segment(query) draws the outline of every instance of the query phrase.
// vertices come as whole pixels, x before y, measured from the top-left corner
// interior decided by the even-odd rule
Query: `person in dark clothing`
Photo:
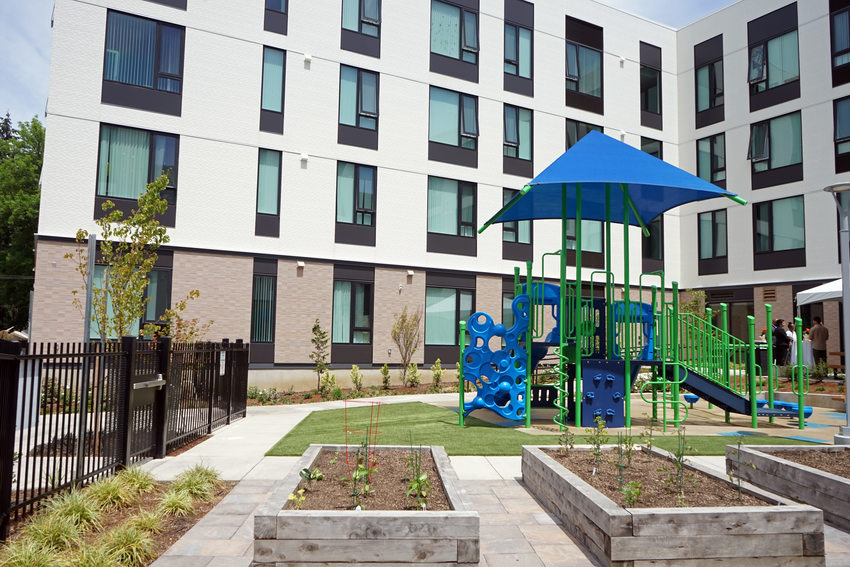
[[[774,361],[777,366],[784,366],[786,363],[790,343],[790,339],[788,336],[784,327],[784,320],[780,318],[775,321],[773,328],[774,354]]]

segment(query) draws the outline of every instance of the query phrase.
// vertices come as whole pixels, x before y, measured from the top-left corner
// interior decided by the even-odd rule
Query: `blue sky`
[[[0,77],[0,116],[9,112],[14,123],[31,119],[36,114],[43,120],[46,105],[51,44],[51,31],[50,22],[54,0],[0,0]],[[732,3],[735,0],[596,0],[603,4],[607,4],[674,28],[680,28],[700,17]],[[331,0],[308,0],[313,2]]]

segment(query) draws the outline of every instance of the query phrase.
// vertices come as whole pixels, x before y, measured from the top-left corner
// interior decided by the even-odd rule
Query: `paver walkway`
[[[250,407],[246,418],[218,431],[208,440],[177,456],[149,462],[145,466],[158,480],[171,480],[183,470],[199,463],[216,467],[224,479],[240,481],[221,502],[154,563],[153,567],[250,567],[253,551],[253,513],[279,481],[288,473],[298,457],[265,457],[264,452],[312,411],[343,407],[343,402],[325,402],[321,404]],[[481,567],[521,566],[582,567],[596,565],[534,498],[521,483],[520,457],[455,456],[451,461],[466,492],[481,518]],[[850,566],[850,534],[825,526],[827,565],[831,567]],[[446,406],[457,400],[456,394],[433,394],[413,397],[403,396],[379,398],[386,403],[400,403],[414,400]],[[723,470],[723,457],[694,457],[694,459]]]

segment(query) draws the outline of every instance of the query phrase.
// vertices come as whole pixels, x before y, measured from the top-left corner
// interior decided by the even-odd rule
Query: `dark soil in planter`
[[[355,463],[355,449],[349,449],[348,456],[344,450],[337,452],[323,449],[310,469],[318,468],[325,475],[322,481],[313,481],[309,488],[307,481],[301,480],[296,490],[305,488],[305,499],[301,506],[301,510],[344,510],[353,508],[352,489],[350,481],[348,459],[353,471]],[[412,510],[417,508],[413,496],[407,496],[411,471],[407,462],[410,450],[376,450],[375,455],[376,466],[370,481],[371,493],[360,500],[362,508],[370,510]],[[451,510],[433,459],[428,449],[422,449],[421,454],[421,471],[427,474],[430,488],[427,498],[427,510],[438,511]],[[289,500],[285,509],[295,509],[294,502]]]
[[[631,465],[622,468],[622,486],[627,487],[630,482],[635,481],[641,484],[641,493],[633,508],[651,508],[678,507],[675,485],[676,467],[673,462],[657,455],[652,456],[636,448],[631,460]],[[597,468],[592,451],[573,449],[566,456],[557,450],[546,450],[547,454],[596,489],[621,506],[627,507],[626,499],[621,491],[618,476],[618,457],[615,449],[602,450],[602,465]],[[737,489],[720,480],[686,467],[684,471],[684,507],[764,506],[766,502],[744,493],[739,495]]]
[[[845,478],[850,478],[850,451],[789,450],[785,451],[768,452],[773,456],[807,466]]]

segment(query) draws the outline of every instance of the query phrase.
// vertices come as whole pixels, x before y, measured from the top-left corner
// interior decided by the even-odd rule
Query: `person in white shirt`
[[[789,349],[789,354],[787,360],[789,365],[795,365],[797,356],[796,340],[797,340],[795,329],[795,325],[789,322],[787,328],[786,333],[789,338],[790,342]]]

